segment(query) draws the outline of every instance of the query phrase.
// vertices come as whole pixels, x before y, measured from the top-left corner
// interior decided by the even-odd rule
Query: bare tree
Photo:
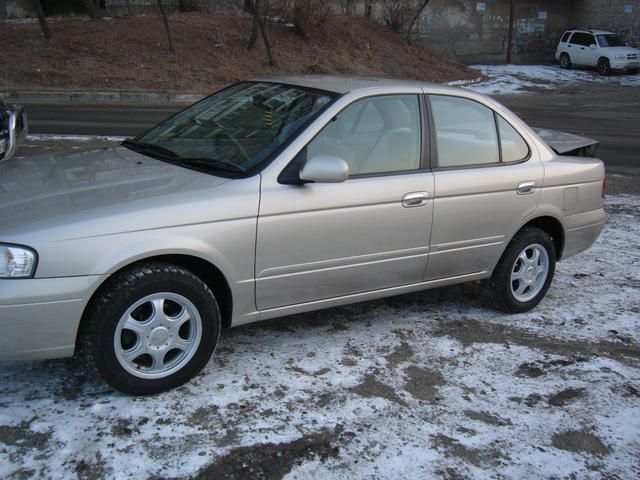
[[[345,2],[344,6],[346,15],[354,15],[356,11],[356,0],[345,0]]]
[[[51,38],[52,35],[45,17],[43,9],[40,0],[33,0],[34,7],[35,7],[39,23],[42,30],[44,36],[47,40]]]
[[[386,25],[392,30],[397,33],[400,33],[411,16],[413,9],[411,0],[383,0],[381,1],[383,12],[383,19]]]
[[[101,19],[102,15],[93,0],[83,0],[83,3],[89,15],[92,20],[96,20]]]
[[[428,4],[429,4],[430,0],[422,0],[414,14],[411,18],[406,33],[406,39],[408,43],[411,43],[411,38],[410,38],[412,30],[416,22],[421,15]]]
[[[176,51],[174,49],[171,32],[170,29],[167,17],[162,3],[161,0],[157,0],[158,7],[160,11],[163,21],[168,41],[170,51],[172,52]]]
[[[127,11],[129,16],[133,16],[133,14],[130,5],[129,0],[125,0],[126,2]]]
[[[244,2],[245,10],[252,15],[252,23],[250,36],[247,45],[247,50],[249,51],[253,49],[258,38],[258,33],[262,37],[269,61],[269,65],[275,65],[275,61],[269,36],[266,27],[267,14],[269,9],[268,0],[245,0]]]
[[[287,22],[293,24],[295,33],[306,38],[309,38],[314,27],[321,25],[329,16],[331,12],[331,5],[325,0],[281,0],[280,4],[283,16]]]

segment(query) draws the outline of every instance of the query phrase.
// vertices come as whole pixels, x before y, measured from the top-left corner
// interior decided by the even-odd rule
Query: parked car
[[[556,262],[588,248],[597,239],[603,224],[604,168],[601,160],[577,154],[590,154],[595,141],[546,131],[550,147],[517,116],[491,98],[462,89],[405,81],[317,76],[273,77],[235,84],[199,102],[119,147],[5,162],[0,165],[0,271],[0,355],[6,359],[32,359],[70,356],[78,349],[111,386],[133,394],[154,393],[180,385],[200,371],[212,356],[222,328],[292,314],[469,281],[485,280],[489,298],[500,309],[513,313],[529,311],[542,300],[553,279]]]
[[[0,97],[0,161],[7,160],[13,156],[18,147],[26,137],[28,130],[28,126],[26,114],[23,107],[18,105],[9,106]]]
[[[595,67],[601,75],[609,75],[612,70],[624,70],[636,73],[640,67],[640,50],[628,46],[613,32],[602,30],[581,29],[567,30],[561,38],[556,50],[555,57],[562,68],[569,69],[574,65],[578,66]]]

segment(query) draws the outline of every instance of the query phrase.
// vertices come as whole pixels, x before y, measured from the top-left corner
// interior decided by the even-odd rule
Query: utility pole
[[[507,53],[507,57],[506,61],[509,65],[512,61],[512,57],[513,39],[515,16],[515,0],[510,0],[509,28],[508,35]]]

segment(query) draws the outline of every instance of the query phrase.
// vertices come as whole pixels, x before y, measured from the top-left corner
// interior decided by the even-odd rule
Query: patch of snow
[[[121,142],[128,137],[114,136],[82,135],[66,135],[44,134],[29,134],[27,137],[27,141],[36,142],[54,142],[58,141],[81,142],[100,141],[117,142]]]
[[[566,85],[586,83],[595,83],[605,85],[640,86],[640,74],[633,74],[616,72],[609,76],[602,76],[593,70],[583,69],[564,70],[558,66],[536,65],[473,65],[472,67],[482,72],[488,79],[465,87],[477,92],[487,94],[502,94],[525,93],[538,90],[549,90]]]

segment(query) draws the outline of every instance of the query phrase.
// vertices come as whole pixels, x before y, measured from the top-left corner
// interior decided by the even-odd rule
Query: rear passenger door
[[[467,98],[445,95],[429,95],[429,102],[437,154],[433,170],[435,185],[434,209],[429,260],[424,281],[483,272],[492,267],[513,230],[521,221],[535,211],[543,178],[543,168],[539,159],[519,133],[503,118],[485,105]]]

